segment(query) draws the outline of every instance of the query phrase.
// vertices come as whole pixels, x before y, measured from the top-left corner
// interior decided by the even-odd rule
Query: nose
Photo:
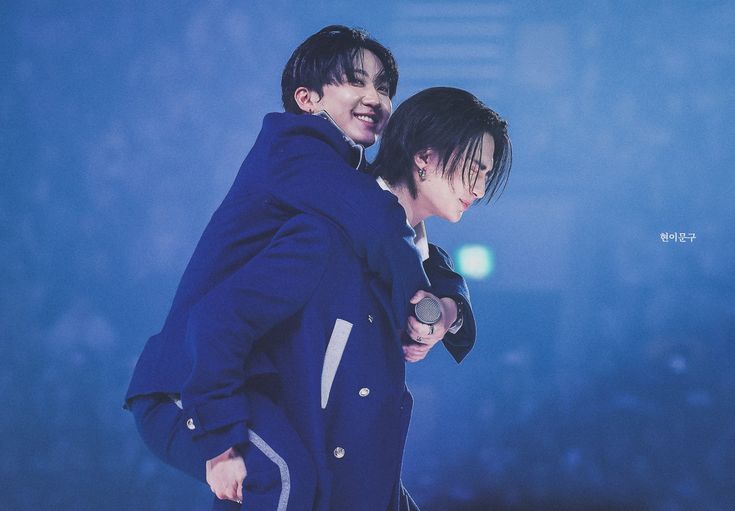
[[[369,84],[366,88],[364,94],[362,98],[362,103],[368,106],[375,108],[380,108],[381,104],[380,97],[379,93],[373,84]]]
[[[473,184],[471,192],[476,200],[484,197],[485,193],[485,180],[478,177]]]

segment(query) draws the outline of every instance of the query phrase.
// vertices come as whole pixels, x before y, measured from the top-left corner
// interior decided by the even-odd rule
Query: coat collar
[[[362,145],[357,143],[346,134],[326,111],[322,110],[313,114],[315,116],[323,118],[329,122],[339,131],[342,136],[344,141],[351,147],[354,154],[358,156],[358,161],[356,165],[352,165],[359,170],[364,170],[365,164],[365,159],[364,155],[365,149]]]
[[[265,135],[266,139],[273,140],[283,137],[308,134],[321,140],[329,145],[351,166],[361,171],[365,170],[366,164],[363,146],[356,143],[346,136],[325,112],[311,115],[307,114],[294,114],[287,112],[280,113],[269,113],[264,118],[261,134]]]

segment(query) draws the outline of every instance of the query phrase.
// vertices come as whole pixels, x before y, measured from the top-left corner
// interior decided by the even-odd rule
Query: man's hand
[[[244,479],[247,473],[243,458],[233,448],[229,448],[228,450],[206,462],[206,479],[211,489],[219,499],[226,500],[230,500],[241,503],[243,498],[242,488]]]
[[[425,358],[431,348],[438,342],[443,339],[449,328],[455,322],[457,315],[457,306],[453,299],[449,298],[439,298],[426,291],[420,290],[411,298],[410,303],[415,304],[419,302],[424,297],[428,296],[438,300],[441,305],[441,319],[435,325],[428,325],[420,322],[413,316],[409,316],[407,326],[407,334],[415,342],[409,345],[403,346],[405,360],[409,362],[417,362]]]

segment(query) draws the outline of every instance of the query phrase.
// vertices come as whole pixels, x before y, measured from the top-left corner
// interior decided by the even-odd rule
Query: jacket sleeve
[[[470,301],[469,292],[464,278],[454,271],[453,263],[450,257],[444,250],[433,244],[429,244],[429,257],[424,263],[424,267],[432,285],[430,291],[437,296],[442,298],[447,297],[451,298],[458,302],[463,301],[463,321],[462,326],[456,334],[447,333],[443,341],[446,348],[457,362],[461,362],[473,347],[476,339],[476,324]]]
[[[415,234],[406,221],[405,211],[400,205],[394,195],[381,189],[373,177],[350,167],[333,152],[326,148],[324,142],[311,138],[300,144],[295,136],[290,140],[304,150],[295,151],[296,156],[275,158],[269,173],[271,181],[270,191],[277,200],[292,209],[324,217],[333,222],[345,232],[357,255],[365,261],[369,269],[391,287],[392,319],[397,329],[404,328],[409,314],[409,301],[418,289],[428,289],[428,281],[413,240]],[[282,154],[294,154],[293,150]]]
[[[205,459],[209,459],[234,445],[247,442],[246,422],[250,416],[247,399],[242,389],[246,379],[245,366],[254,342],[278,324],[286,320],[302,308],[316,289],[329,263],[331,233],[324,221],[298,214],[284,224],[266,248],[202,298],[192,308],[187,325],[186,342],[193,360],[192,371],[182,390],[181,401],[186,424]]]

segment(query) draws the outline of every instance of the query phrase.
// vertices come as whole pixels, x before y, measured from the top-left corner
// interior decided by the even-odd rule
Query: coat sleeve
[[[424,267],[432,285],[430,291],[438,297],[448,297],[453,299],[457,302],[462,301],[464,306],[462,327],[455,334],[447,333],[443,341],[445,346],[458,363],[467,355],[474,345],[476,338],[476,325],[473,311],[471,305],[468,288],[463,277],[454,271],[454,266],[450,257],[444,250],[433,244],[429,244],[429,257],[424,263]]]
[[[324,142],[311,138],[301,144],[295,136],[290,142],[304,149],[297,151],[282,151],[289,157],[275,158],[269,174],[271,192],[278,201],[295,210],[324,217],[333,222],[345,232],[357,255],[365,261],[369,269],[391,288],[392,319],[397,329],[404,329],[409,312],[409,301],[418,289],[428,289],[428,280],[413,240],[415,234],[406,221],[405,211],[400,205],[394,195],[381,189],[373,177],[352,168],[325,147]]]
[[[322,220],[298,214],[283,225],[266,248],[208,293],[192,307],[187,325],[186,343],[193,360],[192,371],[182,390],[181,399],[185,420],[195,442],[202,447],[202,457],[209,459],[234,445],[247,442],[246,423],[250,416],[247,399],[242,390],[246,377],[245,365],[254,343],[275,326],[295,314],[305,305],[321,280],[328,265],[332,232]]]

